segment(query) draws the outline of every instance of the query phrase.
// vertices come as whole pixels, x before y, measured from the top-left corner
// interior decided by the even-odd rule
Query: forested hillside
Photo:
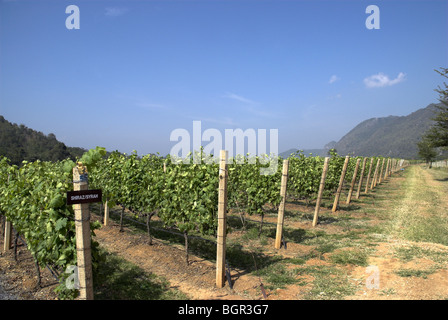
[[[338,141],[335,147],[340,154],[354,154],[357,156],[369,156],[380,155],[389,157],[412,158],[418,158],[417,143],[425,131],[429,129],[433,124],[432,118],[435,116],[435,104],[431,104],[424,108],[420,109],[406,116],[392,116],[368,119],[359,124]]]
[[[80,157],[86,150],[79,148],[72,148],[68,147],[63,143],[58,141],[55,135],[51,133],[47,135],[29,128],[22,124],[18,125],[10,122],[0,115],[0,156],[5,156],[11,160],[11,164],[15,164],[19,165],[23,160],[34,161],[38,159],[44,161],[55,161],[69,158],[74,160],[77,156]]]
[[[331,141],[321,149],[303,150],[305,155],[311,154],[323,156],[328,155],[328,151],[333,148],[341,155],[350,155],[367,157],[374,156],[380,156],[413,159],[419,158],[418,153],[417,143],[425,132],[434,124],[433,119],[437,112],[436,104],[431,104],[426,107],[418,110],[406,116],[392,116],[371,118],[361,122],[346,134],[337,142]],[[285,158],[299,149],[291,149],[279,154]],[[447,156],[445,151],[441,156]]]

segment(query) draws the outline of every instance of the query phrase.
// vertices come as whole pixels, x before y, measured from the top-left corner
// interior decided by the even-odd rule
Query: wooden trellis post
[[[369,184],[371,176],[371,175],[373,164],[374,159],[372,157],[371,159],[369,169],[369,171],[367,177],[365,191],[364,193],[367,193],[369,188]]]
[[[5,252],[11,248],[12,240],[12,233],[11,231],[12,227],[11,223],[5,216],[4,221],[5,221],[4,230],[4,250]],[[9,184],[10,179],[10,175],[8,174],[7,184]]]
[[[325,185],[326,173],[327,175],[328,167],[329,157],[325,157],[324,163],[323,170],[320,183],[318,195],[316,203],[315,211],[312,225],[314,228],[317,224],[318,220],[318,214],[320,209],[320,205]]]
[[[282,244],[283,226],[284,218],[284,213],[286,198],[287,184],[288,176],[289,160],[284,160],[283,163],[282,175],[281,180],[281,185],[280,192],[281,200],[278,211],[278,219],[277,226],[275,243],[275,247],[276,249],[280,249]]]
[[[346,172],[349,160],[349,156],[346,156],[341,174],[341,175],[338,188],[336,193],[334,202],[332,210],[332,212],[334,212],[338,209],[337,208],[339,202],[339,198],[342,190]]]
[[[383,158],[383,159],[380,172],[378,180],[378,184],[380,184],[381,183],[383,179],[382,180],[383,176],[383,172],[384,168],[385,158]]]
[[[106,199],[104,207],[104,226],[107,226],[109,221],[109,210],[108,199]]]
[[[362,183],[364,175],[365,169],[367,158],[364,158],[363,161],[362,168],[359,181],[357,190],[356,199],[359,199],[360,194],[362,186]]]
[[[350,203],[353,191],[356,180],[358,170],[361,159],[357,159],[356,165],[355,168],[352,179],[348,195],[346,200],[346,204],[348,204]]]
[[[77,261],[80,296],[80,300],[93,300],[93,285],[92,266],[91,243],[90,216],[89,207],[89,203],[81,203],[79,204],[74,204],[76,239]],[[73,168],[74,191],[88,190],[88,181],[87,170],[85,166],[77,166]]]
[[[6,219],[6,217],[5,216],[5,220],[4,239],[4,250],[5,252],[11,248],[12,238],[12,233],[11,231],[12,227],[11,222]]]
[[[216,271],[216,286],[221,289],[225,283],[225,278],[226,234],[226,222],[227,200],[227,181],[228,177],[227,164],[228,151],[221,150],[220,155],[219,178],[218,203],[218,218],[217,241],[217,248]]]
[[[375,170],[373,179],[372,180],[371,188],[369,189],[373,189],[376,185],[378,172],[379,166],[379,164],[381,160],[379,159],[378,159]]]
[[[386,180],[389,175],[390,162],[390,158],[388,158],[386,167],[384,176],[384,180]]]

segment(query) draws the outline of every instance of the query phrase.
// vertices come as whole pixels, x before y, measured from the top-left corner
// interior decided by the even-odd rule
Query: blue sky
[[[176,142],[170,142],[170,133],[179,127],[192,132],[193,120],[202,120],[202,129],[278,129],[279,152],[294,148],[320,148],[332,140],[338,140],[358,123],[369,118],[393,115],[405,115],[438,101],[438,94],[433,90],[444,81],[434,70],[448,65],[448,1],[381,1],[377,0],[325,1],[259,1],[253,0],[201,1],[41,1],[3,0],[0,4],[0,114],[12,122],[25,125],[46,134],[51,133],[68,145],[89,148],[103,146],[112,151],[167,154]],[[80,29],[66,29],[66,6],[76,4],[80,12]],[[380,29],[367,30],[365,23],[369,15],[364,11],[372,3],[380,9]]]

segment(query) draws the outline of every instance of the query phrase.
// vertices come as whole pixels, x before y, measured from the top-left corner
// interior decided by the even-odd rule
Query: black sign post
[[[69,205],[87,203],[101,202],[102,200],[102,190],[100,189],[96,189],[94,190],[89,190],[71,191],[67,192],[67,205]]]

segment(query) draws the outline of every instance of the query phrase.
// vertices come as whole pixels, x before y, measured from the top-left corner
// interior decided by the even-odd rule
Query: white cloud
[[[237,95],[233,93],[227,93],[222,97],[235,100],[249,104],[256,104],[256,102],[241,96]]]
[[[341,79],[337,76],[336,75],[332,75],[329,81],[329,84],[331,84]]]
[[[340,99],[342,98],[342,94],[341,93],[337,93],[336,95],[328,97],[327,99],[330,100]]]
[[[255,116],[264,117],[277,117],[279,113],[275,113],[261,109],[260,107],[260,103],[249,99],[242,96],[231,93],[230,94],[229,92],[222,96],[222,97],[235,100],[247,104],[243,108],[245,111]]]
[[[115,17],[120,16],[126,13],[128,10],[127,8],[113,7],[107,7],[105,10],[105,14],[106,16]]]
[[[136,103],[136,106],[146,109],[165,109],[166,107],[162,105],[158,104],[149,103],[143,102],[140,102]]]
[[[148,99],[139,97],[130,96],[128,95],[119,94],[115,95],[116,98],[124,100],[124,103],[133,107],[136,107],[148,110],[161,109],[169,109],[169,107],[165,105],[157,103],[154,103]]]
[[[384,74],[380,72],[380,73],[370,76],[364,79],[364,84],[365,82],[366,87],[370,88],[379,87],[391,86],[399,83],[405,80],[405,74],[401,72],[398,74],[397,78],[393,79],[389,79],[389,76]]]
[[[278,115],[279,114],[267,111],[257,108],[250,107],[246,109],[247,111],[256,116],[263,117],[268,117],[272,118],[273,117],[277,117]]]
[[[187,116],[187,118],[195,120],[199,120],[201,121],[214,123],[224,125],[231,126],[235,126],[239,124],[236,122],[231,118],[227,117],[219,118],[220,119],[216,118],[207,117],[205,118],[201,116],[202,117],[197,117]]]

